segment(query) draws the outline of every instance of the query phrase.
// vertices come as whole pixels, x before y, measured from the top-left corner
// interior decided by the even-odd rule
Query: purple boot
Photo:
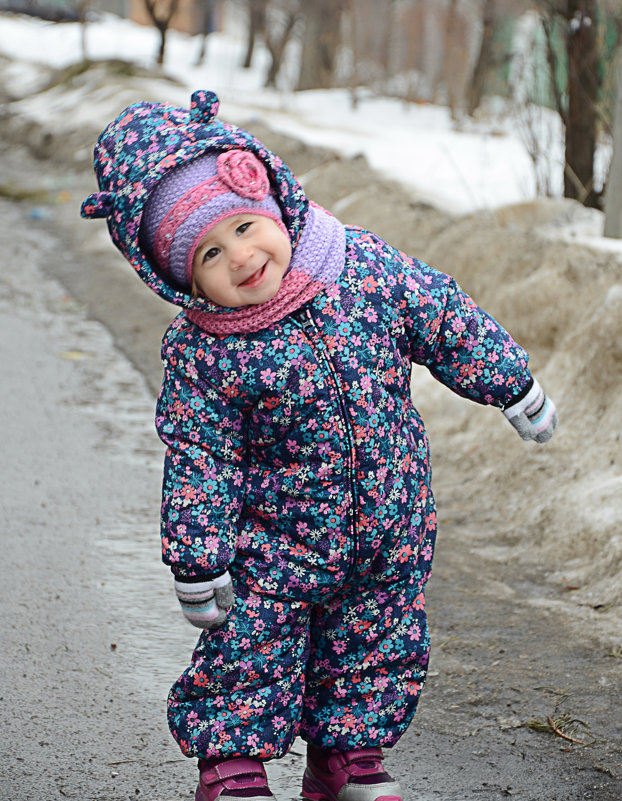
[[[306,801],[402,801],[400,785],[384,770],[382,762],[383,757],[381,748],[367,748],[344,752],[334,751],[323,751],[309,745],[307,752],[307,767],[303,778],[302,795]]]
[[[276,801],[269,788],[266,773],[262,763],[246,758],[234,758],[215,763],[199,760],[200,779],[195,796],[195,801],[226,801],[231,798],[237,801],[242,797],[247,801]]]

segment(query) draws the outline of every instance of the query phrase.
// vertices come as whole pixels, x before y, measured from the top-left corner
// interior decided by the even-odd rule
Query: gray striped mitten
[[[547,442],[552,436],[557,424],[557,413],[555,405],[546,395],[536,379],[532,379],[533,383],[529,386],[514,400],[504,408],[503,413],[519,434],[523,440],[533,440],[539,443]]]
[[[175,590],[184,615],[191,624],[202,629],[214,629],[222,625],[226,619],[228,610],[234,605],[234,595],[229,571],[210,578],[203,577],[175,577]]]

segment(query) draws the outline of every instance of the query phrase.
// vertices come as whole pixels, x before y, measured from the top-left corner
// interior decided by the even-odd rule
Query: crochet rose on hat
[[[217,160],[217,173],[222,182],[228,186],[231,190],[242,197],[254,200],[262,200],[266,197],[270,186],[265,166],[249,151],[233,150],[220,154]]]

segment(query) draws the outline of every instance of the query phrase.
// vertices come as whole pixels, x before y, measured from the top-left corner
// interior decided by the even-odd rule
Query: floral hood
[[[94,150],[94,167],[100,191],[91,194],[82,204],[81,213],[84,218],[106,218],[111,238],[144,282],[163,299],[179,306],[200,310],[213,305],[202,298],[196,298],[166,281],[157,273],[140,246],[139,233],[143,209],[152,189],[170,170],[203,154],[208,150],[223,151],[242,149],[251,151],[264,163],[294,249],[297,245],[309,213],[309,203],[297,179],[280,158],[269,150],[249,132],[217,120],[219,101],[213,92],[201,90],[192,93],[190,110],[164,103],[140,102],[129,106],[101,132]]]

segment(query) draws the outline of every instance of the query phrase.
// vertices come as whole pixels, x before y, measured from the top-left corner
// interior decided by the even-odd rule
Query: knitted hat
[[[218,99],[212,91],[198,90],[191,95],[190,109],[164,103],[142,102],[129,105],[101,132],[94,150],[94,164],[99,190],[89,195],[82,203],[81,215],[91,219],[105,218],[112,240],[148,287],[168,302],[187,309],[216,309],[208,299],[194,296],[190,287],[181,286],[174,280],[167,280],[151,253],[147,256],[140,233],[145,207],[158,185],[175,171],[207,155],[239,150],[251,152],[265,167],[295,254],[310,212],[310,205],[300,184],[286,164],[248,131],[222,121],[217,117],[219,106]],[[230,311],[220,309],[218,313],[228,316]],[[244,207],[248,210],[250,201],[246,199]]]
[[[252,152],[235,149],[218,154],[211,152],[172,170],[155,186],[146,204],[140,231],[140,239],[145,252],[150,255],[158,272],[167,280],[171,280],[182,288],[190,288],[192,284],[192,268],[194,253],[208,231],[228,216],[247,213],[263,215],[275,220],[287,235],[279,206],[272,194],[266,168]]]

